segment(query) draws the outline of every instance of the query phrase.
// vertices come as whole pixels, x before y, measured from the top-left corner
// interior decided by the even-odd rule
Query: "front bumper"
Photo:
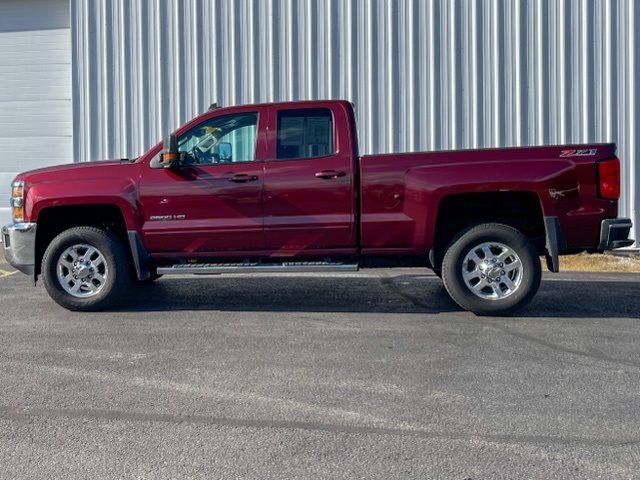
[[[627,218],[617,218],[613,219],[604,219],[601,224],[600,241],[598,249],[600,251],[610,250],[630,246],[634,243],[634,240],[628,238],[632,225],[632,221]]]
[[[35,270],[35,253],[36,223],[18,223],[6,225],[2,228],[2,238],[5,258],[12,266],[26,274],[33,275]]]

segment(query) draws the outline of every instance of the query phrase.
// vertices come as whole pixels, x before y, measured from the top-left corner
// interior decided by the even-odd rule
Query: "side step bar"
[[[179,274],[216,274],[261,273],[295,273],[318,272],[353,272],[358,271],[359,267],[357,264],[351,264],[324,262],[294,262],[272,263],[246,263],[207,263],[179,264],[157,267],[157,273],[162,275]]]

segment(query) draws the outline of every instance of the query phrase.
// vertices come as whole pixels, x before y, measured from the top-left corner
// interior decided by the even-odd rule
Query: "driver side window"
[[[200,124],[178,138],[179,151],[185,153],[184,163],[188,165],[206,165],[227,163],[250,162],[255,160],[255,153],[258,115],[254,113],[242,113],[217,117]]]

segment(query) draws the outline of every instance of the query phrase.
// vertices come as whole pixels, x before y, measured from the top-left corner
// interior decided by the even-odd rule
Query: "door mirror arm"
[[[160,156],[160,164],[165,168],[180,168],[184,164],[186,156],[185,152],[179,152],[178,147],[177,136],[174,134],[170,134],[165,139],[163,143],[163,151]]]

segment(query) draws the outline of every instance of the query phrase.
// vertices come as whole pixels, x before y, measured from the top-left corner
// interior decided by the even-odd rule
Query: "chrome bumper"
[[[628,238],[632,225],[631,219],[625,218],[616,218],[614,219],[606,219],[602,221],[600,239],[598,250],[602,251],[625,247],[633,245],[634,240]]]
[[[26,274],[33,275],[35,270],[35,253],[36,223],[17,223],[6,225],[2,228],[2,237],[4,253],[5,258],[12,266]]]

